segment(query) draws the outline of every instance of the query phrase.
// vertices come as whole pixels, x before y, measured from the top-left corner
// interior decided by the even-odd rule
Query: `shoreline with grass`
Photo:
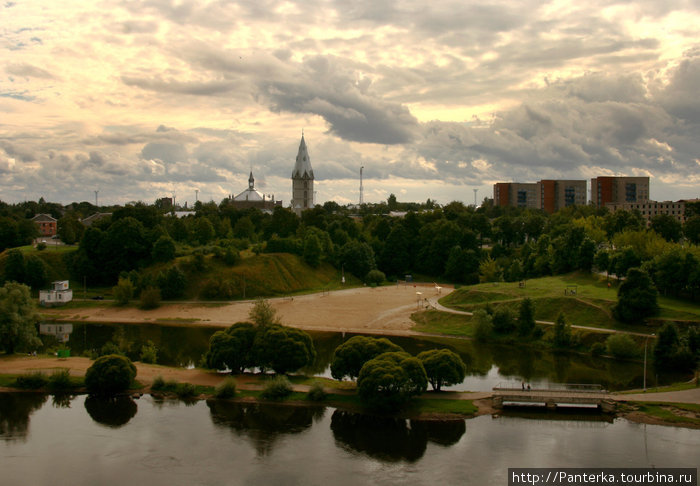
[[[137,368],[136,383],[126,394],[137,396],[147,393],[157,397],[189,400],[212,399],[216,398],[246,402],[272,402],[295,406],[328,406],[359,413],[376,413],[366,409],[360,401],[353,382],[295,375],[289,376],[290,390],[278,396],[265,396],[266,385],[276,378],[271,375],[247,374],[233,375],[200,369],[183,369],[135,362]],[[0,392],[28,392],[75,395],[86,393],[83,378],[92,361],[87,358],[59,358],[14,356],[0,358]],[[614,415],[634,422],[700,429],[700,389],[694,384],[687,383],[664,387],[645,393],[633,390],[610,395],[619,404]],[[505,413],[492,407],[490,392],[429,392],[415,398],[405,409],[388,415],[412,419],[435,420],[466,419],[488,414],[496,416]],[[32,378],[36,381],[30,388],[18,388],[16,384],[18,377],[20,381]],[[314,388],[323,392],[321,399],[313,399],[309,396]],[[229,389],[228,394],[220,392],[227,385]],[[234,380],[232,393],[230,383]],[[37,380],[40,373],[43,381]]]

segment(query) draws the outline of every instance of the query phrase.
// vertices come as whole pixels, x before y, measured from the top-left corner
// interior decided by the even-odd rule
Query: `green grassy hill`
[[[617,282],[612,281],[609,289],[606,278],[600,276],[574,273],[565,275],[528,280],[522,288],[518,283],[490,283],[471,286],[459,289],[440,300],[441,304],[459,310],[470,311],[490,305],[493,309],[504,305],[517,314],[521,300],[528,297],[535,303],[535,318],[539,320],[554,321],[559,313],[563,313],[571,324],[592,327],[613,328],[644,332],[648,332],[650,327],[642,325],[625,325],[612,318],[612,309],[617,301]],[[700,321],[700,307],[690,302],[660,297],[661,313],[652,323],[662,320],[675,320]]]
[[[337,269],[325,263],[316,268],[309,267],[299,256],[285,253],[273,253],[271,254],[250,255],[234,265],[228,265],[210,255],[205,258],[204,270],[199,271],[193,268],[186,256],[178,259],[179,266],[185,271],[187,280],[187,290],[184,298],[208,300],[233,299],[279,296],[326,290],[341,289],[340,275]],[[345,287],[360,284],[360,282],[346,276]],[[157,274],[163,265],[146,270]]]

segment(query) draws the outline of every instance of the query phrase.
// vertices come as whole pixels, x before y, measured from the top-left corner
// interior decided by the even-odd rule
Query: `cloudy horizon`
[[[316,179],[316,201],[358,202],[360,169],[364,165],[364,201],[378,203],[394,193],[400,201],[475,202],[491,196],[494,182],[535,182],[541,179],[586,179],[603,175],[649,176],[652,200],[700,198],[700,4],[693,0],[663,2],[596,0],[581,5],[568,1],[419,2],[312,0],[305,2],[274,0],[243,1],[107,0],[98,2],[9,0],[0,5],[0,61],[0,201],[45,200],[59,202],[92,201],[98,189],[100,205],[175,196],[178,203],[213,200],[244,191],[252,169],[258,190],[288,204],[291,196],[291,173],[303,129]]]

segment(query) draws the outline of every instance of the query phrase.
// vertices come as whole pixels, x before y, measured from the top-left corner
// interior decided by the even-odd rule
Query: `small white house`
[[[49,290],[41,290],[39,294],[40,305],[45,306],[60,305],[71,301],[73,297],[72,291],[69,287],[69,283],[68,279],[63,281],[55,281],[51,283],[52,288]]]
[[[39,327],[40,327],[40,334],[45,335],[51,335],[56,337],[57,341],[63,343],[68,342],[70,335],[73,331],[73,325],[60,323],[61,324],[46,324],[42,323]]]

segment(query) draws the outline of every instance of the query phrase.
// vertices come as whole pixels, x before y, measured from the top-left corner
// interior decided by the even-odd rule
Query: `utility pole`
[[[474,193],[474,205],[476,209],[477,203],[477,196],[478,188],[474,188],[476,189],[473,189]]]
[[[199,189],[195,189],[195,204],[198,200],[198,195]]]
[[[95,205],[96,207],[100,206],[98,204],[98,196],[99,190],[96,190],[94,191],[95,195]]]

